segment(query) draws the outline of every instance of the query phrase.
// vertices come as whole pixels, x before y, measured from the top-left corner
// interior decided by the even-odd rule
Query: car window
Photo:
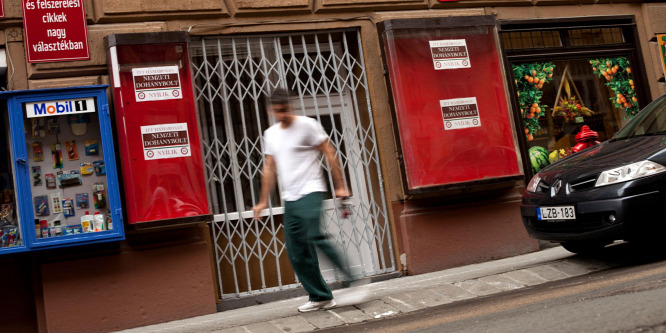
[[[642,110],[613,137],[614,140],[642,136],[660,134],[666,134],[666,95],[660,97],[648,105]]]

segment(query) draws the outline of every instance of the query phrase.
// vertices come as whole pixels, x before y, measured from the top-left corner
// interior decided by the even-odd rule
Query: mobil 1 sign
[[[83,0],[23,0],[23,15],[25,42],[27,57],[29,63],[44,62],[86,60],[90,59],[85,11],[83,5]]]
[[[27,118],[34,118],[58,115],[68,115],[93,112],[96,112],[96,106],[95,99],[91,97],[87,98],[81,98],[65,100],[30,102],[24,104],[26,114]]]

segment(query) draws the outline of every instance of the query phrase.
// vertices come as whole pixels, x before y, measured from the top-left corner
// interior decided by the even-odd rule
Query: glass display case
[[[475,187],[482,189],[489,185],[506,184],[523,177],[522,163],[514,123],[506,97],[507,92],[503,83],[503,69],[497,49],[497,35],[494,18],[490,16],[474,16],[462,18],[403,19],[384,21],[379,24],[384,59],[388,73],[388,80],[393,104],[400,160],[403,171],[406,192],[412,194]]]
[[[5,159],[0,166],[2,191],[0,201],[0,226],[2,241],[0,245],[0,253],[124,239],[124,232],[109,112],[105,85],[75,88],[1,92],[0,96],[6,104],[2,125],[5,135],[0,143]]]
[[[124,195],[126,202],[128,230],[175,226],[212,221],[213,217],[209,210],[200,136],[188,52],[189,35],[185,32],[112,34],[105,38],[108,47],[110,76],[112,83],[111,89],[114,102],[114,113],[118,131],[119,164],[123,173]]]

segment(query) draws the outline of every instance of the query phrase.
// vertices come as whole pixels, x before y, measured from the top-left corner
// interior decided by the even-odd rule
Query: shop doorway
[[[202,126],[202,135],[211,204],[216,219],[211,224],[219,299],[226,300],[294,288],[299,285],[288,261],[284,241],[282,219],[284,211],[279,191],[272,197],[268,214],[260,221],[253,219],[252,209],[259,196],[262,161],[262,132],[275,122],[265,110],[265,98],[277,87],[288,88],[292,93],[292,108],[296,114],[312,117],[320,121],[329,135],[343,165],[346,180],[352,193],[353,213],[349,219],[341,219],[331,193],[324,203],[322,218],[329,234],[335,241],[356,278],[396,271],[384,190],[382,182],[359,34],[356,30],[262,36],[205,38],[192,44],[193,70]],[[322,269],[327,282],[337,281],[341,274],[322,259]],[[326,172],[330,188],[331,176]],[[322,159],[322,168],[328,168]]]
[[[526,168],[529,176],[558,159],[576,152],[576,135],[588,129],[594,132],[600,142],[609,139],[650,100],[636,35],[636,29],[633,16],[599,17],[582,21],[577,19],[500,21],[503,48],[505,53],[519,131],[523,136]]]

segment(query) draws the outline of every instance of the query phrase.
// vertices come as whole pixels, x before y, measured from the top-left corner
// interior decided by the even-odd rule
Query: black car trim
[[[579,191],[586,190],[594,188],[594,184],[595,184],[598,177],[595,176],[595,177],[579,181],[569,183],[570,190],[573,192],[574,191]]]
[[[609,206],[616,207],[632,200],[636,198],[654,195],[658,195],[660,191],[656,190],[654,191],[646,192],[634,195],[617,198],[600,200],[584,201],[578,202],[576,213],[586,214],[593,213],[597,212],[610,211]]]

